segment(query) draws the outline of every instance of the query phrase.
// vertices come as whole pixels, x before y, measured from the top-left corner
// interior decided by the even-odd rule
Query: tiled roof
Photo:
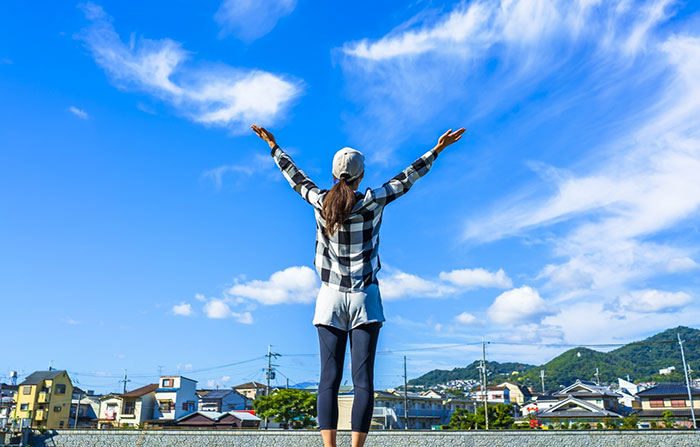
[[[688,391],[686,385],[682,383],[660,383],[655,386],[639,392],[636,395],[642,397],[671,396],[688,396]],[[692,395],[700,395],[700,389],[691,386]]]
[[[36,371],[29,375],[19,386],[28,385],[36,385],[40,383],[45,380],[52,380],[60,375],[66,371],[60,370],[53,370],[49,371]]]
[[[234,392],[234,390],[228,389],[220,389],[218,390],[213,390],[209,392],[204,396],[201,397],[205,400],[214,399],[220,399]]]
[[[135,389],[126,393],[120,395],[120,397],[126,398],[135,397],[140,397],[155,391],[158,387],[158,384],[150,384],[143,387]]]
[[[233,387],[234,389],[245,388],[266,388],[266,385],[261,383],[255,382],[250,382],[239,385]]]

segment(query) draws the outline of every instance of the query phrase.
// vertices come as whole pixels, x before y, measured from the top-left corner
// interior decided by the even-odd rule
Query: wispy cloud
[[[8,58],[0,58],[0,65],[11,65],[14,63],[13,60],[12,60]]]
[[[302,82],[291,77],[258,70],[241,69],[222,64],[201,63],[188,65],[192,53],[184,49],[182,44],[168,38],[153,40],[132,35],[128,43],[124,43],[113,27],[112,20],[101,7],[92,3],[86,3],[81,6],[91,25],[78,34],[77,38],[83,41],[95,60],[105,71],[117,86],[126,90],[142,91],[168,103],[179,113],[196,123],[227,128],[234,132],[243,132],[251,122],[262,122],[273,123],[281,119],[292,103],[302,93]]]
[[[85,111],[74,106],[70,106],[67,110],[74,115],[81,119],[86,120],[89,118],[88,113]]]
[[[278,180],[279,176],[277,170],[269,155],[257,153],[250,160],[241,160],[235,164],[220,166],[203,172],[202,177],[211,181],[217,188],[222,188],[224,176],[231,175],[236,175],[238,180],[264,174],[268,177],[273,177]]]
[[[224,0],[215,15],[215,19],[221,28],[221,35],[232,34],[242,40],[249,42],[259,38],[270,32],[275,26],[279,20],[293,12],[298,0],[268,0],[263,2],[254,0]]]

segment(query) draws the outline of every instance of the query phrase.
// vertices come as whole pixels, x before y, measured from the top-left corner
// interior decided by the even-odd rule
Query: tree
[[[635,416],[631,416],[623,418],[622,422],[621,429],[630,430],[634,430],[638,428],[638,426],[639,418]]]
[[[603,418],[603,423],[606,429],[616,429],[620,428],[618,423],[617,418],[610,417],[607,417]]]
[[[674,428],[675,422],[674,416],[673,415],[671,411],[667,410],[662,413],[662,418],[665,428],[669,429]]]
[[[303,390],[291,389],[278,389],[268,396],[260,396],[252,403],[259,417],[269,418],[277,422],[284,423],[289,428],[307,428],[315,426],[316,408],[316,398],[315,394]]]
[[[484,407],[481,406],[477,408],[475,413],[471,413],[464,409],[458,409],[452,413],[449,425],[450,429],[460,430],[485,429],[485,416]],[[512,405],[508,404],[492,404],[488,406],[489,414],[489,428],[498,429],[510,428],[513,423],[513,419],[512,415],[513,409]]]

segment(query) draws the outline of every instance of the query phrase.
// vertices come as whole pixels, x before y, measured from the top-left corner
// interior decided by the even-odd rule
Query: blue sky
[[[387,320],[380,339],[376,381],[379,388],[401,384],[402,355],[407,354],[410,378],[434,368],[460,367],[478,358],[482,336],[491,341],[489,359],[543,363],[571,345],[631,341],[679,324],[699,326],[700,260],[700,3],[675,1],[518,0],[454,2],[348,2],[274,1],[220,0],[200,2],[57,2],[30,8],[25,2],[7,1],[0,8],[0,259],[3,330],[13,353],[0,359],[0,380],[12,370],[26,373],[49,366],[68,370],[81,386],[102,391],[118,389],[123,368],[133,377],[130,387],[149,383],[159,371],[193,376],[203,386],[227,386],[250,380],[262,381],[268,343],[279,353],[279,383],[313,381],[318,378],[317,339],[311,322],[318,281],[313,270],[314,213],[288,186],[273,164],[266,145],[247,129],[251,122],[268,127],[297,162],[322,188],[331,186],[330,161],[335,150],[348,145],[365,152],[368,162],[363,187],[380,185],[426,151],[447,128],[467,127],[467,135],[440,156],[429,175],[386,211],[381,238],[381,284]]]

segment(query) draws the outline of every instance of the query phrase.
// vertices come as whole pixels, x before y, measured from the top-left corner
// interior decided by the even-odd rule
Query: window
[[[174,404],[172,400],[160,400],[159,403],[159,410],[162,412],[169,412],[173,410],[174,410]]]
[[[686,407],[686,401],[683,399],[672,399],[671,402],[671,406],[674,407]]]
[[[60,412],[62,408],[61,406],[54,406],[53,409],[54,412]]]
[[[64,426],[64,421],[59,421],[59,428],[63,428]]]
[[[182,405],[182,410],[187,411],[194,411],[194,403],[192,402],[184,402]]]
[[[174,379],[170,378],[171,379],[163,379],[162,382],[162,387],[173,387],[173,385]]]
[[[650,405],[653,409],[654,408],[664,407],[664,403],[663,399],[650,399]]]
[[[66,385],[64,384],[57,384],[56,387],[56,394],[65,394],[66,390]]]
[[[20,405],[20,411],[27,411],[28,409],[28,403],[24,403]]]
[[[23,393],[24,395],[28,395],[31,394],[31,386],[24,386],[23,389]]]
[[[124,402],[122,414],[125,415],[134,415],[135,411],[135,401],[127,401],[125,402]]]

